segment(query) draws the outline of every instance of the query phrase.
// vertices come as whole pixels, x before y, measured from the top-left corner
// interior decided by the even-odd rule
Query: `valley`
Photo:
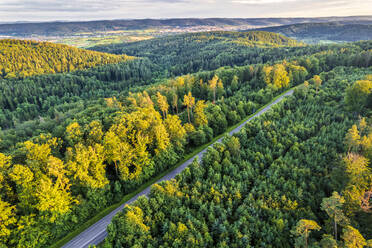
[[[40,41],[46,41],[70,45],[82,48],[89,48],[95,46],[115,43],[119,44],[123,42],[127,43],[154,38],[185,33],[191,33],[215,31],[238,31],[268,28],[269,32],[271,27],[283,26],[283,34],[292,37],[302,37],[304,33],[295,34],[292,36],[284,30],[289,25],[301,25],[305,26],[313,23],[329,25],[336,23],[341,26],[354,25],[353,28],[357,28],[357,32],[361,33],[360,28],[362,30],[368,27],[364,25],[372,25],[372,16],[355,16],[351,17],[333,17],[311,18],[184,18],[159,20],[155,19],[123,20],[107,20],[84,22],[56,22],[26,23],[22,24],[16,23],[10,23],[0,24],[0,38],[11,39],[13,38]],[[344,40],[342,36],[338,36],[339,41],[350,41],[348,37]],[[318,37],[316,40],[302,40],[305,41],[314,42],[319,41]],[[307,34],[310,38],[312,30]],[[353,37],[357,37],[355,33]]]

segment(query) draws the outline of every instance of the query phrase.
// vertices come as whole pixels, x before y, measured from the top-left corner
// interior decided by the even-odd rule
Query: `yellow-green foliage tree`
[[[178,95],[174,93],[172,97],[172,107],[176,109],[176,113],[178,114]]]
[[[314,84],[316,88],[316,93],[318,93],[320,86],[321,88],[322,80],[319,75],[315,75],[311,80]]]
[[[311,220],[301,219],[297,224],[292,232],[295,236],[297,236],[296,240],[295,245],[296,248],[304,247],[307,248],[308,246],[308,239],[309,235],[312,230],[320,230],[321,228],[315,221]]]
[[[342,238],[344,241],[344,247],[347,248],[362,248],[366,246],[367,244],[366,240],[364,238],[357,229],[353,228],[353,227],[348,225],[343,229],[343,233]]]
[[[164,124],[169,134],[169,137],[172,142],[178,147],[180,147],[184,144],[185,140],[186,132],[185,128],[183,127],[181,121],[177,115],[168,115],[166,119],[164,120]]]
[[[187,107],[188,119],[189,123],[191,123],[190,113],[190,109],[192,109],[195,104],[195,99],[192,95],[190,91],[187,95],[184,95],[184,100],[183,105]]]
[[[11,232],[11,226],[15,224],[16,223],[15,212],[15,206],[11,206],[9,203],[5,202],[0,199],[0,245],[6,242]]]
[[[345,101],[348,106],[350,110],[360,113],[367,104],[367,102],[368,98],[372,91],[372,80],[368,80],[368,76],[366,80],[361,80],[357,81],[351,86],[346,90]]]
[[[288,87],[290,82],[290,79],[286,70],[285,66],[282,64],[277,64],[273,66],[265,66],[263,69],[263,77],[266,84],[272,86],[276,89],[279,89]]]
[[[108,179],[106,178],[106,174],[105,153],[104,148],[101,144],[97,144],[97,143],[91,146],[85,146],[82,144],[78,144],[73,148],[68,148],[68,166],[73,178],[81,184],[86,187],[94,188],[102,188],[109,183]]]
[[[323,198],[322,204],[321,205],[321,209],[324,210],[333,221],[334,227],[334,235],[336,242],[337,240],[337,226],[340,224],[345,224],[349,221],[348,220],[344,213],[342,208],[344,203],[345,203],[345,199],[336,192],[333,192],[332,196],[328,198]]]
[[[109,162],[114,164],[116,169],[120,172],[120,176],[123,180],[132,179],[139,177],[143,169],[151,164],[150,155],[153,153],[157,154],[166,149],[170,144],[170,140],[169,135],[163,122],[160,114],[152,106],[144,108],[138,108],[137,110],[130,113],[123,113],[116,123],[114,124],[106,134],[104,140],[104,144],[107,158]]]
[[[206,109],[206,105],[204,101],[205,100],[200,100],[196,103],[194,111],[195,115],[195,126],[199,127],[200,126],[206,125],[208,124],[208,120],[206,115],[204,111],[205,107]]]
[[[17,188],[18,198],[20,202],[18,205],[22,210],[26,212],[30,211],[38,213],[42,215],[50,222],[54,222],[57,217],[70,211],[71,207],[78,201],[71,195],[70,187],[71,183],[67,175],[68,173],[66,165],[63,161],[57,158],[52,155],[52,149],[58,146],[59,141],[55,138],[43,137],[36,143],[27,140],[24,144],[24,151],[27,158],[25,165],[13,165],[9,175],[12,181],[16,184]]]
[[[219,77],[216,75],[210,80],[209,81],[209,87],[212,92],[213,96],[213,104],[215,104],[216,96],[216,89],[219,81]]]
[[[163,114],[163,118],[165,119],[167,115],[169,107],[169,105],[167,101],[167,98],[164,96],[160,94],[162,93],[158,92],[157,93],[157,103],[159,108],[162,112]]]
[[[343,193],[345,195],[346,203],[345,205],[349,215],[352,215],[360,210],[368,212],[372,209],[372,205],[369,200],[372,199],[372,171],[369,166],[370,162],[372,145],[372,130],[367,124],[365,118],[361,118],[358,125],[353,125],[346,135],[345,142],[348,147],[349,153],[345,156],[343,160],[345,164],[345,171],[348,178],[348,182]]]
[[[65,45],[46,42],[39,42],[27,40],[17,40],[5,39],[0,41],[0,78],[24,77],[41,74],[67,72],[84,69],[100,65],[116,63],[122,62],[133,58],[125,55],[116,55],[81,49]]]

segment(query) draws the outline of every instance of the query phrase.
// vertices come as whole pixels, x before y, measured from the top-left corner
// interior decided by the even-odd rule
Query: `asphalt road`
[[[108,225],[116,214],[123,209],[125,205],[130,204],[136,200],[140,196],[149,194],[151,186],[139,193],[131,199],[94,224],[63,246],[63,248],[86,248],[90,245],[96,245],[102,242],[107,235],[106,229]],[[180,166],[166,175],[157,182],[173,179],[177,175],[183,171],[187,166],[191,164],[197,156],[200,161],[203,156],[203,154],[207,151],[208,147],[193,157],[188,160]],[[246,123],[268,111],[272,106],[281,101],[284,97],[292,94],[293,90],[286,93],[270,104],[268,105],[253,116],[237,127],[228,133],[231,135],[240,131],[244,127]],[[221,142],[222,138],[214,142]]]

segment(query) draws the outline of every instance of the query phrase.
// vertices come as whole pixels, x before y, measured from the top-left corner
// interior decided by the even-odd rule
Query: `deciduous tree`
[[[188,94],[189,95],[184,95],[184,100],[183,105],[187,107],[188,119],[189,123],[191,123],[190,114],[190,109],[192,109],[195,103],[195,99],[192,95],[190,91]]]
[[[211,89],[213,96],[213,104],[215,104],[216,96],[216,90],[219,79],[220,78],[216,75],[210,80],[209,81],[209,88]]]
[[[328,216],[332,219],[333,219],[334,225],[334,235],[336,242],[337,240],[337,225],[340,224],[346,224],[348,221],[347,217],[344,215],[342,207],[345,202],[345,199],[336,192],[333,192],[332,196],[328,198],[324,198],[322,202],[321,207],[322,210],[327,212]]]
[[[302,246],[306,248],[308,247],[308,239],[309,235],[312,230],[320,230],[321,228],[315,221],[311,220],[301,219],[297,224],[295,228],[292,232],[295,236],[298,236],[295,243],[296,245],[296,247],[302,247]]]
[[[364,238],[357,229],[356,229],[349,225],[348,225],[344,227],[343,231],[342,238],[344,241],[344,246],[347,248],[362,248],[366,246],[367,244],[366,240]]]
[[[199,127],[208,124],[208,121],[206,116],[204,112],[205,108],[206,108],[206,104],[205,104],[204,100],[200,100],[196,103],[194,111],[195,115],[195,126]]]
[[[162,93],[158,92],[157,93],[157,103],[160,110],[161,110],[163,114],[163,118],[165,119],[167,115],[169,107],[169,105],[167,101],[167,98],[164,96],[160,94]]]

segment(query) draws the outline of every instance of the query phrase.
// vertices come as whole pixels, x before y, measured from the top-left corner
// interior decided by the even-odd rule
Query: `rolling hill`
[[[260,31],[242,32],[213,31],[215,32],[208,32],[190,33],[178,35],[162,37],[138,42],[114,44],[93,47],[89,49],[104,52],[118,54],[126,54],[139,57],[146,57],[174,75],[202,70],[209,70],[224,66],[242,65],[252,63],[258,63],[262,62],[260,53],[267,52],[266,48],[293,47],[303,46],[304,44],[278,34]]]
[[[372,25],[362,24],[346,24],[335,22],[330,22],[328,23],[307,23],[287,25],[283,26],[271,27],[259,29],[263,31],[279,33],[292,38],[303,41],[311,43],[315,43],[321,41],[348,42],[364,40],[372,40]]]
[[[247,27],[255,28],[282,25],[286,25],[298,23],[323,22],[330,22],[335,21],[343,23],[349,23],[372,24],[372,16],[353,16],[351,17],[334,17],[312,18],[207,18],[203,19],[195,18],[163,19],[149,19],[127,20],[107,20],[80,22],[58,22],[26,23],[0,24],[0,35],[19,36],[27,37],[31,35],[40,36],[53,36],[70,35],[75,33],[98,32],[124,30],[146,29],[159,28],[157,29],[170,28],[210,27]]]
[[[80,49],[73,47],[45,42],[40,42],[30,41],[5,39],[7,40],[0,40],[0,78],[24,77],[34,75],[63,72],[68,72],[80,69],[84,69],[100,65],[122,62],[132,58],[125,55],[114,55]]]

